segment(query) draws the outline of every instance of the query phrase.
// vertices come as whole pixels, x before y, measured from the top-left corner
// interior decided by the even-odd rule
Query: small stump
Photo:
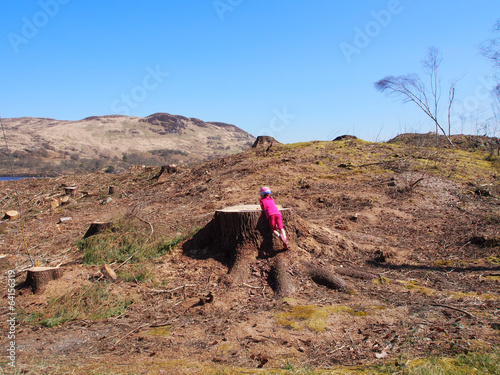
[[[113,226],[113,222],[101,222],[97,221],[92,223],[91,223],[87,231],[83,237],[83,239],[87,238],[100,233],[103,233],[109,230],[112,230]]]
[[[47,284],[51,281],[60,278],[63,274],[63,269],[56,267],[33,267],[27,270],[27,277],[25,282],[25,286],[30,287],[34,294],[40,294],[44,292]]]
[[[5,212],[5,214],[3,218],[5,220],[10,220],[10,221],[18,219],[20,216],[19,212],[14,210],[10,210],[10,211]]]
[[[64,189],[65,194],[70,196],[74,196],[76,193],[76,187],[72,186],[65,186]]]

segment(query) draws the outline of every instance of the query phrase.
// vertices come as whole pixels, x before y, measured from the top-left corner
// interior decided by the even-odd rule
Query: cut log
[[[314,265],[309,263],[310,264],[306,264],[306,268],[307,272],[314,282],[320,285],[323,285],[331,289],[338,290],[344,292],[348,292],[349,290],[347,283],[343,279],[326,268],[321,266]]]
[[[19,218],[20,216],[19,212],[14,210],[9,210],[11,211],[7,211],[4,216],[4,219],[9,220],[15,220]]]
[[[27,270],[27,277],[25,283],[26,286],[31,288],[32,292],[35,294],[40,294],[44,292],[47,285],[50,281],[55,280],[63,276],[63,269],[56,267],[33,267]]]
[[[283,253],[277,255],[274,263],[271,270],[271,275],[273,280],[274,286],[274,291],[277,296],[282,298],[291,296],[295,293],[295,288],[292,276],[288,271],[289,267],[289,264]]]
[[[100,233],[104,233],[104,232],[112,230],[113,226],[113,222],[94,222],[92,223],[91,223],[87,231],[83,237],[84,239]]]
[[[100,270],[102,274],[107,280],[111,282],[115,282],[117,280],[117,276],[115,272],[109,265],[105,264],[103,265],[102,265]]]

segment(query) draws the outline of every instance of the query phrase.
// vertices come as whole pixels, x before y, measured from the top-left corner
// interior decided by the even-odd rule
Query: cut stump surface
[[[27,276],[25,284],[26,286],[31,288],[32,292],[35,294],[40,294],[44,292],[47,285],[50,281],[55,280],[63,276],[63,269],[56,267],[33,267],[27,270]]]

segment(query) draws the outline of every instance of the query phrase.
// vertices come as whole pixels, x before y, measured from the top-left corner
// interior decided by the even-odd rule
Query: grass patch
[[[288,359],[278,368],[255,369],[235,367],[227,365],[218,365],[182,360],[148,360],[122,365],[102,362],[98,364],[92,363],[87,363],[77,366],[73,364],[56,364],[54,360],[41,363],[34,363],[31,359],[24,358],[19,364],[19,373],[44,373],[56,375],[69,373],[77,375],[90,374],[94,375],[107,374],[157,374],[161,370],[166,373],[182,370],[186,373],[201,373],[209,375],[264,374],[287,375],[386,375],[393,374],[416,375],[500,375],[500,350],[496,349],[488,352],[472,352],[451,358],[424,358],[407,361],[390,361],[384,364],[367,366],[337,366],[327,369],[316,368],[295,364],[292,360]]]
[[[89,265],[97,265],[106,263],[123,262],[127,260],[131,263],[137,263],[146,260],[154,259],[169,253],[181,242],[192,236],[199,228],[194,228],[186,234],[170,239],[163,237],[156,239],[149,235],[148,231],[133,225],[133,223],[122,219],[113,225],[113,229],[78,241],[77,246],[82,251],[84,264]]]
[[[496,349],[492,352],[471,352],[467,354],[460,355],[453,358],[428,358],[409,361],[405,367],[392,364],[388,364],[380,366],[373,366],[374,374],[386,374],[403,373],[409,375],[471,375],[500,374],[500,350]]]
[[[141,263],[131,264],[127,264],[125,265],[117,271],[117,276],[118,278],[127,282],[135,282],[137,283],[150,282],[155,280],[154,264],[150,262],[146,261]]]
[[[46,307],[41,311],[29,315],[23,320],[26,322],[36,323],[48,327],[53,327],[68,321],[80,319],[99,320],[122,314],[129,305],[133,302],[132,298],[123,296],[113,292],[107,282],[103,282],[80,288],[74,289],[63,295],[58,297],[51,297],[48,302]]]

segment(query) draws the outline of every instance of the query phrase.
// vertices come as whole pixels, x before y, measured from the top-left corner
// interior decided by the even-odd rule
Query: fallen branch
[[[140,217],[138,215],[132,214],[132,216],[133,216],[139,220],[149,225],[151,230],[151,234],[149,235],[153,235],[154,231],[154,229],[152,223],[151,223]]]
[[[185,284],[185,285],[177,287],[173,289],[169,290],[162,290],[152,289],[151,291],[158,293],[171,293],[178,290],[188,287],[193,287],[197,285],[198,284]]]
[[[468,312],[464,310],[447,305],[434,303],[433,302],[432,306],[441,307],[451,309],[456,311],[461,312],[472,318],[474,318],[474,316]]]
[[[245,286],[251,288],[258,289],[262,289],[262,287],[254,286],[244,283],[242,284]]]
[[[125,338],[127,337],[136,331],[140,329],[150,325],[149,322],[148,324],[144,324],[137,327],[132,330],[118,340],[113,344],[113,348],[115,348],[117,344]]]

